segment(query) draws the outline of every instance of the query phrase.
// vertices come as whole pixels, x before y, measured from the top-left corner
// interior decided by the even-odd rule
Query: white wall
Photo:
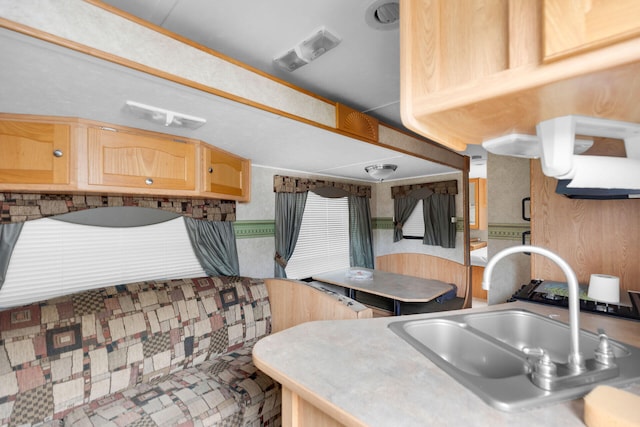
[[[530,196],[530,167],[528,159],[489,154],[487,175],[488,199],[488,219],[490,226],[500,224],[529,224],[522,219],[521,199]],[[515,254],[501,260],[496,266],[492,276],[491,287],[488,293],[488,304],[494,304],[506,302],[520,286],[530,281],[530,256],[523,254]],[[521,241],[489,238],[488,255],[489,259],[498,252],[508,247],[520,245]]]

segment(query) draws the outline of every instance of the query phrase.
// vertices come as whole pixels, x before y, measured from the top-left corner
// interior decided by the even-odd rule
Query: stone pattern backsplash
[[[90,195],[44,194],[14,193],[0,192],[0,224],[5,223],[20,222],[94,208],[107,207],[132,206],[159,209],[198,219],[210,221],[236,221],[236,205],[235,201],[211,199],[171,198],[144,196],[112,196]]]

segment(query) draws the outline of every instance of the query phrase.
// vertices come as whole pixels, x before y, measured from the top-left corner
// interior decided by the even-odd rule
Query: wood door
[[[70,184],[70,125],[59,124],[39,123],[6,120],[0,122],[0,184]]]
[[[611,44],[640,35],[640,3],[636,0],[544,0],[544,56],[546,60],[574,54]]]
[[[147,193],[152,193],[158,190],[196,190],[196,148],[194,144],[175,141],[158,137],[98,128],[90,128],[89,133],[87,154],[88,160],[88,186],[120,187],[142,189]]]
[[[223,196],[222,198],[244,201],[249,201],[250,197],[250,161],[220,149],[210,146],[203,145],[204,173],[204,191],[210,193]]]

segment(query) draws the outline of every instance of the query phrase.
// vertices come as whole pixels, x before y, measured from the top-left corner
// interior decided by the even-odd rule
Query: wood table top
[[[453,285],[448,283],[433,279],[427,279],[381,271],[372,269],[360,268],[354,269],[372,273],[372,277],[368,279],[354,277],[348,273],[354,270],[349,268],[313,275],[313,280],[324,282],[369,293],[403,302],[428,302],[453,289]]]

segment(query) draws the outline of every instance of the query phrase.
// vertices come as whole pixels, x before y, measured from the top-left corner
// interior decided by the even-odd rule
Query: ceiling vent
[[[372,141],[378,142],[378,130],[379,124],[378,120],[372,117],[339,103],[336,103],[336,128],[345,132],[365,138]]]
[[[368,25],[373,28],[379,30],[387,30],[396,29],[399,27],[400,13],[400,8],[399,1],[395,0],[376,0],[367,7],[365,14],[365,19]]]

